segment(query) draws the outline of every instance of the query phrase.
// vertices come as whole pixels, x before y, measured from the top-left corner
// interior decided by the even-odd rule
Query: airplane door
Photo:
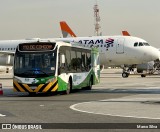
[[[117,42],[116,51],[117,54],[123,54],[124,52],[124,40],[126,39],[123,38],[119,38]]]

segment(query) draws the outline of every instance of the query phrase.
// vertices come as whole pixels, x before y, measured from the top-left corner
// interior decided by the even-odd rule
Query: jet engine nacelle
[[[142,73],[143,71],[152,70],[154,69],[154,61],[150,61],[150,62],[142,64],[138,64],[137,67],[137,71],[138,73]]]

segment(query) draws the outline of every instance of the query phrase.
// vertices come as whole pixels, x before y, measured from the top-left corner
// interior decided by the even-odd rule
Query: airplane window
[[[147,43],[146,44],[147,46],[151,46]]]
[[[134,47],[138,46],[138,42],[135,42],[134,45]]]
[[[144,46],[142,42],[139,42],[139,46]]]
[[[146,46],[151,46],[149,44],[144,42],[143,44]]]
[[[12,48],[11,49],[12,51]]]
[[[1,49],[4,50],[4,48]]]
[[[10,50],[10,48],[7,49]]]

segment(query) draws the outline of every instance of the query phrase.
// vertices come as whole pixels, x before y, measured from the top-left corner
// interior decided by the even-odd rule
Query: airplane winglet
[[[126,31],[122,31],[123,36],[132,36]]]
[[[67,24],[65,21],[60,21],[60,25],[62,33],[62,35],[65,39],[69,34],[71,37],[76,37],[76,36],[69,26]]]

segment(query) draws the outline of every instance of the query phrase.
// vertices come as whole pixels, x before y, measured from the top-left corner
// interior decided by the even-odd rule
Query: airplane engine
[[[1,55],[0,57],[0,61],[2,66],[4,65],[7,66],[5,65],[13,66],[13,64],[14,56],[10,55]]]
[[[100,71],[102,72],[104,69],[104,65],[100,65]]]
[[[154,61],[153,61],[146,63],[142,64],[138,64],[137,67],[137,72],[139,73],[143,73],[143,71],[150,71],[154,69]]]

